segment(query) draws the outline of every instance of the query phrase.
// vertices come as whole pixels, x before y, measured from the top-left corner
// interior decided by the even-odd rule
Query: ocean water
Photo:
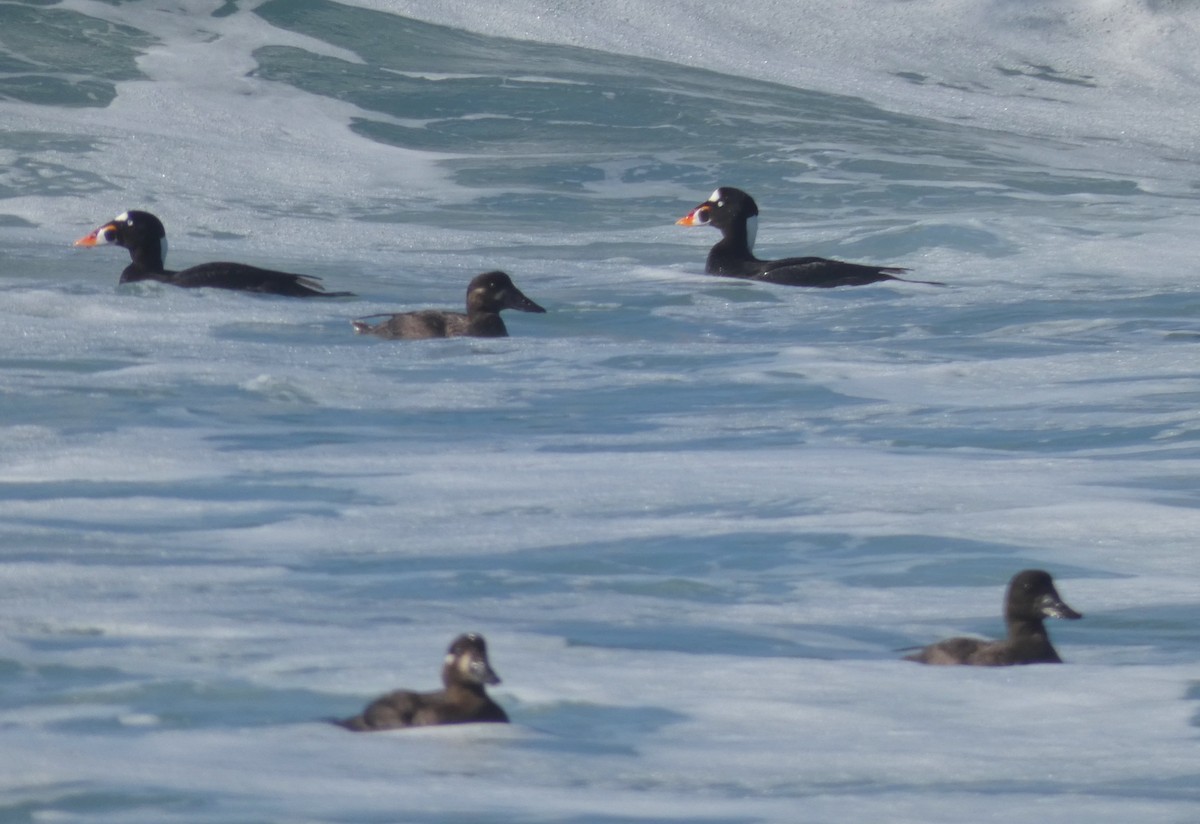
[[[1200,793],[1199,351],[1200,11],[1185,3],[849,0],[820,9],[763,0],[709,7],[515,0],[495,8],[444,2],[49,0],[0,7],[0,822],[623,822],[1194,821]],[[898,283],[815,292],[703,276],[714,231],[673,225],[718,185],[739,185],[760,202],[760,255],[816,254],[904,267],[947,288]],[[314,302],[142,284],[117,288],[124,249],[72,249],[71,241],[129,208],[151,209],[166,222],[175,267],[223,258],[313,274],[359,298]],[[515,723],[353,735],[325,723],[393,687],[433,689],[446,645],[461,631],[483,632],[503,683],[491,690]],[[924,668],[902,661],[900,650],[953,634],[998,635],[1005,582],[1025,567],[1047,568],[1083,621],[1050,623],[1064,667]],[[507,314],[511,339],[389,342],[353,336],[351,317],[461,302],[471,275],[504,268],[547,315]]]

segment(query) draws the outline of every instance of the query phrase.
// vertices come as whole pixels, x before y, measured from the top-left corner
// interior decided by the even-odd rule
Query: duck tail
[[[936,281],[915,279],[900,276],[909,272],[909,268],[893,267],[886,267],[879,270],[883,273],[889,275],[892,279],[903,282],[910,283],[943,287],[948,287],[947,283]]]
[[[356,334],[371,334],[375,333],[378,327],[367,322],[369,320],[375,318],[390,317],[390,314],[382,313],[384,314],[371,315],[351,320],[350,322]]]
[[[350,718],[339,718],[329,717],[322,719],[323,722],[338,726],[351,731],[366,731],[368,728],[362,715],[361,714]]]

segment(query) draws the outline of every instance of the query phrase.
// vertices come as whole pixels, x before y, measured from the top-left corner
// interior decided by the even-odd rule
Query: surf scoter
[[[389,339],[419,339],[463,336],[484,337],[506,337],[508,333],[499,313],[506,308],[535,313],[545,313],[545,309],[526,297],[514,284],[505,272],[493,271],[475,276],[468,285],[466,299],[466,313],[436,310],[429,310],[392,314],[371,315],[351,322],[356,333],[374,335]],[[388,319],[375,325],[367,324],[366,320],[381,317]]]
[[[1083,616],[1065,604],[1059,595],[1049,574],[1041,570],[1023,570],[1010,580],[1005,603],[1006,640],[992,641],[963,637],[948,639],[923,648],[904,658],[924,664],[997,666],[1043,663],[1061,663],[1061,659],[1052,645],[1043,623],[1044,618],[1078,619]]]
[[[92,247],[101,244],[113,244],[129,249],[132,262],[122,273],[119,284],[150,280],[187,288],[219,288],[294,297],[353,297],[351,292],[325,292],[319,278],[264,269],[244,264],[225,262],[205,263],[179,271],[165,270],[167,247],[166,233],[162,223],[155,215],[144,211],[127,211],[75,242],[76,246]]]
[[[842,286],[856,286],[890,280],[941,286],[945,284],[930,281],[919,281],[898,277],[908,269],[897,267],[879,267],[816,257],[787,258],[775,260],[761,260],[752,255],[759,210],[753,198],[744,191],[731,187],[719,187],[709,198],[677,221],[677,225],[694,226],[712,225],[722,233],[722,239],[711,248],[706,263],[707,274],[802,287],[827,288]]]
[[[487,695],[484,686],[501,683],[488,660],[485,641],[482,636],[472,633],[458,636],[449,647],[442,670],[443,690],[431,692],[394,691],[374,700],[359,715],[333,722],[352,731],[371,731],[422,726],[482,722],[507,723],[509,719],[504,710]]]

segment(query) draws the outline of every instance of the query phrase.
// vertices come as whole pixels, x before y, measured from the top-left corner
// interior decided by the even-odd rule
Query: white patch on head
[[[753,250],[757,232],[758,216],[755,215],[748,218],[746,222],[747,238],[747,246],[752,252]]]
[[[160,239],[161,259],[164,263],[166,259],[168,250],[168,244],[167,239],[165,236]]]
[[[459,673],[465,678],[469,680],[478,680],[475,672],[476,660],[474,655],[465,655],[458,659],[456,666]]]
[[[720,201],[721,197],[721,189],[717,188],[708,199],[709,203],[710,202],[716,203]]]
[[[128,212],[123,212],[113,219],[113,223],[123,223],[129,221],[129,216]]]

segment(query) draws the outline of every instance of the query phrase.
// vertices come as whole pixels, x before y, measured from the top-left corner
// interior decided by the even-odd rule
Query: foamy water
[[[1190,821],[1196,800],[1197,643],[1195,294],[1195,13],[1140,4],[848,3],[826,8],[667,9],[632,0],[596,8],[528,2],[495,9],[428,3],[72,3],[0,9],[0,337],[0,510],[4,535],[0,592],[0,820],[473,822],[754,821]],[[948,288],[898,284],[821,292],[727,281],[700,274],[715,232],[672,225],[718,184],[739,185],[759,199],[761,255],[820,254],[905,267]],[[149,208],[165,220],[175,267],[221,258],[312,273],[360,298],[317,303],[151,285],[115,288],[125,251],[71,249],[70,242],[126,208]],[[394,687],[433,689],[446,644],[468,629],[486,634],[511,725],[353,735],[323,723]],[[1083,620],[1048,627],[1067,665],[993,670],[924,668],[901,661],[899,650],[955,634],[998,635],[1004,583],[1024,567],[1046,567]],[[460,305],[471,275],[504,268],[547,315],[507,314],[511,339],[389,342],[354,337],[348,319],[377,312]]]

